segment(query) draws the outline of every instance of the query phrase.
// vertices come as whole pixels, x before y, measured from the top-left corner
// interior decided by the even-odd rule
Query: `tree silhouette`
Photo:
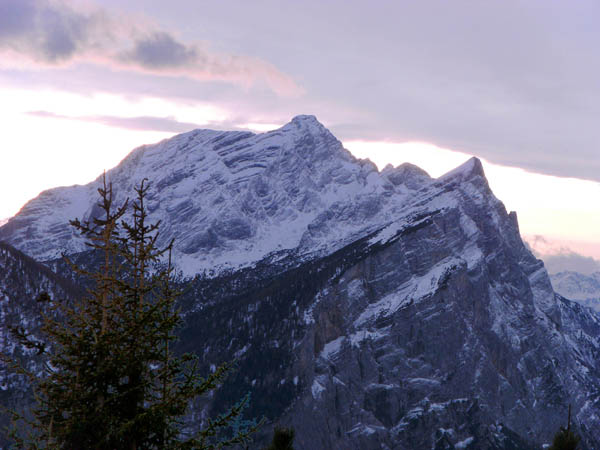
[[[581,438],[574,433],[571,429],[571,405],[569,405],[568,418],[567,428],[561,427],[554,437],[552,447],[551,445],[550,450],[576,450],[579,442]]]
[[[293,442],[295,435],[295,430],[292,428],[285,428],[276,426],[274,429],[273,439],[271,443],[265,450],[293,450]]]
[[[173,288],[171,259],[172,241],[162,249],[157,247],[160,223],[149,223],[145,201],[148,191],[146,179],[135,189],[135,200],[114,208],[112,187],[104,178],[103,187],[99,189],[101,216],[85,222],[76,219],[70,223],[86,240],[86,244],[101,261],[98,268],[87,269],[67,261],[79,275],[91,281],[91,286],[86,295],[72,302],[51,300],[48,296],[40,299],[48,304],[42,329],[43,339],[37,339],[22,330],[16,336],[21,345],[47,355],[42,376],[22,367],[15,368],[29,378],[37,403],[30,415],[15,412],[12,418],[26,425],[30,434],[24,437],[16,431],[13,436],[19,448],[43,449],[214,449],[248,442],[259,425],[254,421],[242,421],[241,416],[249,401],[248,395],[216,418],[205,418],[197,428],[183,421],[192,400],[214,389],[221,384],[232,368],[228,363],[219,366],[205,378],[199,375],[197,358],[189,354],[175,356],[171,349],[176,329],[183,323],[175,304],[179,292]]]

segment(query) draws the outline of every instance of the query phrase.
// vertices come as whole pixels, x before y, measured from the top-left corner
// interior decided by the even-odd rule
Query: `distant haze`
[[[587,275],[600,271],[600,260],[589,256],[585,256],[573,250],[568,243],[560,242],[552,242],[543,236],[537,235],[526,236],[526,242],[529,247],[537,257],[543,259],[546,268],[550,274],[553,274],[565,271],[572,271],[581,273]]]

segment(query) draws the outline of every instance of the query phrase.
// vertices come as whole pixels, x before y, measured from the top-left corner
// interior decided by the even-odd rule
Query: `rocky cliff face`
[[[210,365],[236,358],[240,367],[229,383],[208,402],[196,404],[192,419],[208,408],[214,410],[252,391],[252,414],[296,427],[298,449],[430,448],[531,449],[548,442],[565,419],[569,403],[585,449],[600,448],[600,323],[593,311],[556,295],[541,261],[535,259],[520,240],[516,213],[508,213],[489,189],[480,162],[475,158],[439,179],[430,179],[421,169],[407,165],[378,172],[371,163],[354,159],[313,117],[302,116],[275,132],[260,135],[195,131],[151,147],[138,149],[109,174],[122,199],[134,182],[146,176],[154,180],[153,217],[164,220],[165,238],[177,237],[179,265],[186,274],[197,274],[181,303],[187,322],[181,333],[180,350],[196,351],[209,371]],[[93,217],[93,185],[50,191],[32,201],[0,231],[1,237],[43,259],[51,259],[64,248],[76,253],[82,246],[61,223],[63,216]]]
[[[577,425],[585,440],[585,448],[597,448],[599,368],[598,364],[600,323],[591,311],[554,293],[542,263],[534,258],[520,240],[516,219],[490,193],[480,165],[474,159],[458,170],[439,180],[421,192],[406,215],[328,256],[275,275],[259,276],[272,265],[258,266],[250,273],[238,272],[206,289],[198,298],[219,297],[219,301],[188,315],[188,349],[194,340],[205,341],[225,327],[231,330],[203,354],[206,362],[220,359],[223,349],[230,349],[227,357],[239,356],[241,367],[233,389],[238,393],[254,391],[255,413],[260,411],[297,429],[299,448],[418,448],[535,448],[549,442],[564,419],[569,403],[573,404]],[[233,292],[221,289],[226,285],[238,285]]]
[[[298,353],[311,355],[298,361],[298,371],[307,364],[310,387],[288,414],[289,421],[306,432],[306,442],[321,442],[320,448],[451,448],[462,443],[470,448],[508,448],[511,440],[516,447],[531,448],[516,439],[508,430],[533,444],[550,443],[553,432],[563,422],[567,404],[572,401],[591,448],[595,448],[599,425],[596,406],[593,413],[588,409],[598,401],[598,319],[589,311],[554,294],[543,268],[523,247],[511,218],[497,209],[501,234],[480,232],[493,227],[493,209],[480,205],[468,194],[458,209],[445,209],[431,216],[429,224],[411,233],[401,234],[384,248],[373,248],[369,255],[324,288],[312,311],[312,323]],[[467,184],[482,182],[477,176]]]

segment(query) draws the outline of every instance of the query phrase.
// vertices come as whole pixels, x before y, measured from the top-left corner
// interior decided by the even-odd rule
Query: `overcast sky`
[[[448,1],[293,1],[107,0],[100,1],[0,0],[0,121],[3,125],[0,147],[0,188],[3,196],[0,217],[14,214],[23,203],[43,189],[58,185],[85,182],[116,163],[133,147],[200,126],[223,129],[244,128],[264,130],[279,126],[301,113],[315,114],[348,147],[374,159],[386,154],[394,164],[424,153],[416,146],[411,153],[399,144],[418,141],[485,159],[488,165],[519,168],[531,173],[563,178],[530,178],[530,182],[555,180],[590,206],[580,219],[588,224],[588,231],[571,236],[563,229],[543,233],[599,245],[592,228],[600,223],[597,188],[600,177],[600,59],[598,55],[600,2],[579,0],[575,2],[546,0]],[[528,233],[537,235],[534,223],[525,223]]]

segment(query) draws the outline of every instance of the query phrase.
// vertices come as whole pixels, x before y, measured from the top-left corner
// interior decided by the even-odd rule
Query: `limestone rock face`
[[[521,242],[515,213],[508,213],[490,191],[478,160],[474,159],[416,192],[394,220],[328,255],[299,263],[268,260],[252,269],[198,282],[204,298],[210,299],[200,311],[190,312],[186,336],[198,335],[201,342],[226,327],[230,332],[202,355],[207,363],[223,357],[223,350],[230,348],[229,359],[240,354],[240,373],[234,381],[236,392],[252,391],[257,414],[268,410],[268,417],[296,428],[298,448],[362,449],[367,448],[437,448],[532,449],[549,442],[565,420],[568,404],[572,404],[578,431],[583,437],[583,448],[598,448],[600,367],[600,322],[594,312],[555,293],[542,263]]]
[[[489,189],[480,161],[475,158],[436,180],[413,165],[386,168],[379,173],[371,162],[354,159],[313,116],[299,116],[281,129],[259,135],[198,130],[135,151],[108,174],[121,200],[130,194],[133,185],[146,176],[152,181],[150,200],[151,220],[163,220],[164,240],[176,238],[176,262],[185,275],[197,275],[180,300],[187,324],[181,331],[179,350],[197,352],[207,372],[212,364],[237,359],[239,369],[215,396],[193,406],[191,423],[252,392],[250,415],[267,417],[271,423],[294,426],[298,449],[532,449],[550,442],[572,406],[583,449],[600,449],[600,321],[596,313],[555,293],[543,264],[521,242],[516,214],[509,213]],[[65,219],[94,217],[97,180],[89,185],[51,190],[33,200],[0,229],[0,238],[41,260],[50,260],[66,249],[81,263],[87,259],[80,241],[68,230]],[[62,274],[61,264],[51,263]]]
[[[474,448],[530,448],[552,440],[553,434],[564,421],[569,402],[573,404],[581,430],[586,430],[588,448],[596,448],[600,423],[588,408],[596,401],[599,383],[598,347],[599,321],[592,312],[553,293],[541,262],[535,260],[519,242],[505,216],[505,236],[478,233],[470,236],[460,224],[461,214],[446,210],[431,217],[431,223],[415,232],[400,236],[384,248],[373,248],[369,255],[324,287],[312,310],[313,322],[297,354],[310,354],[309,361],[298,360],[298,370],[309,365],[304,377],[310,385],[286,416],[308,449],[311,441],[321,443],[320,448],[451,448],[464,441]],[[483,210],[472,209],[469,217],[480,230],[492,225]]]

